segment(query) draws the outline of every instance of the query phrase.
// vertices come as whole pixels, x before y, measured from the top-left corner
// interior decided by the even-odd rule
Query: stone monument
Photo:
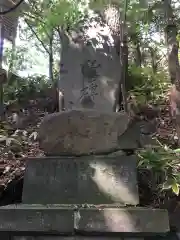
[[[137,174],[137,160],[135,154],[127,155],[125,149],[137,149],[138,137],[127,138],[134,127],[132,121],[125,112],[116,113],[112,112],[115,88],[119,80],[118,71],[119,64],[116,58],[113,40],[108,30],[101,26],[97,19],[89,23],[92,27],[87,27],[85,40],[75,32],[70,36],[64,36],[63,43],[60,87],[64,93],[66,111],[52,114],[45,117],[41,124],[38,136],[40,147],[45,153],[46,157],[27,159],[22,198],[22,204],[5,206],[0,208],[0,239],[7,240],[39,240],[100,239],[134,239],[138,238],[143,239],[147,236],[156,237],[160,235],[165,236],[169,231],[169,222],[167,210],[161,209],[153,209],[138,207],[139,201]]]
[[[53,114],[44,118],[39,130],[39,138],[40,146],[44,151],[47,157],[27,159],[23,190],[22,204],[5,206],[0,208],[0,237],[4,240],[8,239],[19,240],[62,240],[71,238],[76,239],[93,238],[100,239],[104,238],[123,239],[134,239],[137,237],[144,240],[146,236],[156,237],[160,235],[165,236],[169,231],[169,221],[167,211],[162,209],[153,209],[138,207],[139,201],[137,178],[137,160],[135,155],[127,156],[119,143],[119,139],[125,135],[131,123],[129,117],[124,113],[113,113],[101,112],[90,109],[75,109]]]
[[[64,99],[65,109],[84,108],[89,108],[108,112],[112,111],[116,91],[120,77],[119,61],[119,57],[117,53],[113,37],[109,27],[103,21],[101,17],[94,13],[82,26],[81,28],[68,35],[63,35],[62,40],[61,72],[59,84],[59,89],[64,93]]]

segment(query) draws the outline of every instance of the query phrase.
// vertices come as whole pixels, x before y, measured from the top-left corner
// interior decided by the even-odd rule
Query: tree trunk
[[[54,62],[53,55],[53,32],[52,32],[50,37],[49,40],[49,78],[52,82],[54,86],[54,82],[53,67]]]
[[[172,120],[176,127],[178,138],[178,142],[180,145],[180,67],[178,58],[178,54],[179,44],[176,39],[178,31],[177,32],[177,27],[174,20],[173,10],[171,4],[171,0],[165,0],[163,1],[164,5],[164,9],[165,11],[167,24],[165,28],[165,34],[167,46],[168,54],[168,60],[169,74],[172,86],[170,92],[170,99],[169,97],[170,103],[170,112],[172,119]]]
[[[152,70],[154,74],[157,72],[157,67],[156,54],[154,49],[153,48],[149,48],[150,53],[151,57],[151,60]]]
[[[68,38],[63,30],[59,27],[57,30],[59,38],[60,44],[61,42],[61,47],[59,53],[59,66],[58,83],[58,96],[59,104],[58,102],[59,106],[59,111],[65,111],[65,98],[64,94],[61,89],[60,86],[61,70],[62,63],[61,62],[63,52],[61,51],[63,51],[63,47],[67,47],[66,46],[68,43]]]
[[[165,17],[167,24],[165,28],[165,35],[167,47],[168,57],[169,76],[170,76],[171,83],[177,85],[178,89],[179,88],[180,76],[180,70],[178,57],[178,53],[179,43],[178,43],[176,38],[178,33],[176,24],[174,19],[173,10],[171,4],[171,0],[163,0],[164,5]]]
[[[141,67],[142,62],[141,55],[140,45],[139,42],[136,44],[136,65],[137,67]]]
[[[108,5],[104,12],[104,14],[105,20],[111,31],[114,38],[116,51],[118,56],[119,56],[120,66],[120,77],[119,84],[116,90],[115,95],[115,100],[113,108],[113,111],[120,111],[122,107],[122,103],[124,100],[124,108],[126,112],[127,110],[126,95],[126,83],[128,72],[128,55],[127,38],[127,34],[125,33],[124,24],[121,24],[120,16],[120,12],[118,8],[114,5]]]

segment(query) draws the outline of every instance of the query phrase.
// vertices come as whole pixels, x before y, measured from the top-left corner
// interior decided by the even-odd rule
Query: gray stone
[[[104,237],[100,236],[75,236],[71,237],[57,236],[42,236],[44,237],[40,236],[35,237],[23,236],[15,236],[10,239],[11,240],[124,240],[122,239],[129,240],[143,240],[143,238],[126,238],[103,236]]]
[[[76,160],[75,162],[73,158],[54,158],[52,157],[50,158],[43,157],[41,158],[28,159],[25,172],[23,190],[22,202],[28,204],[59,204],[69,204],[76,203],[76,195],[78,191],[77,186],[77,180],[78,176]]]
[[[158,146],[159,144],[156,139],[156,138],[153,137],[153,136],[141,134],[140,139],[140,146],[141,148],[144,147],[148,148],[149,147],[151,148],[155,146]]]
[[[137,164],[136,157],[134,156],[123,156],[111,158],[105,156],[100,158],[97,157],[84,160],[78,162],[78,189],[79,199],[80,203],[103,204],[110,204],[117,203],[123,205],[129,204],[132,205],[137,205],[139,202],[138,189],[136,176],[137,174],[136,168]]]
[[[179,232],[176,234],[178,239],[180,239],[180,233]]]
[[[119,62],[119,58],[115,46],[115,40],[110,29],[98,15],[95,16],[87,20],[85,26],[81,26],[81,30],[72,31],[72,36],[65,36],[62,38],[61,77],[59,84],[59,88],[63,91],[65,100],[65,108],[70,109],[83,107],[88,108],[88,107],[107,112],[112,112],[115,97],[115,93],[120,79]]]
[[[107,232],[112,232],[139,233],[143,234],[144,233],[165,233],[169,231],[169,224],[168,213],[166,210],[158,209],[134,208],[123,208],[111,209],[106,208],[102,209],[80,209],[75,220],[76,222],[76,227],[78,231],[89,232],[100,232],[98,233]]]
[[[126,131],[120,136],[119,135],[118,140],[119,148],[122,149],[127,150],[125,149],[130,149],[134,150],[147,145],[152,144],[154,145],[157,142],[154,140],[152,140],[152,136],[149,134],[153,134],[153,130],[154,132],[156,128],[155,121],[149,122],[151,123],[147,122],[138,120],[135,120],[131,122]]]
[[[114,237],[110,236],[112,237],[108,236],[77,236],[79,235],[75,236],[75,240],[119,240],[123,239],[119,237]]]
[[[12,236],[11,238],[10,234],[2,232],[0,232],[0,239],[5,240],[12,240]]]
[[[69,209],[63,208],[58,205],[45,205],[47,206],[39,205],[20,205],[11,205],[3,207],[0,207],[0,231],[11,233],[9,232],[38,232],[44,234],[49,233],[53,234],[62,233],[60,234],[67,233],[72,234],[74,231],[74,214],[73,209]]]
[[[75,237],[71,237],[57,236],[15,236],[10,240],[75,240]]]
[[[50,157],[30,159],[27,162],[24,180],[23,195],[22,199],[23,203],[34,204],[38,203],[45,204],[51,203],[52,204],[108,204],[118,204],[122,205],[127,204],[136,205],[139,203],[138,190],[136,176],[137,169],[136,171],[137,162],[135,156],[119,156],[114,157],[108,156],[71,157],[59,157],[54,158]]]
[[[120,149],[124,149],[124,150],[128,149],[132,149],[134,150],[139,148],[140,137],[141,123],[142,122],[135,122],[133,121],[128,127],[124,133],[122,135],[118,136],[118,145]]]
[[[35,236],[37,237],[29,236],[15,236],[7,240],[144,240],[144,238],[133,238],[135,237],[129,238],[123,238],[111,236],[80,236],[76,235],[78,236],[69,237],[59,236]]]
[[[105,113],[93,110],[77,109],[76,110],[66,111],[47,115],[44,119],[40,126],[38,138],[39,139],[40,147],[45,153],[47,155],[55,156],[64,155],[80,155],[97,154],[101,154],[115,151],[120,149],[118,145],[118,136],[120,136],[125,132],[128,127],[130,119],[128,115],[124,112],[120,113]]]
[[[144,121],[144,123],[141,128],[141,133],[146,135],[150,135],[156,133],[157,129],[158,122],[157,119],[153,119],[153,120],[146,122],[148,121]]]

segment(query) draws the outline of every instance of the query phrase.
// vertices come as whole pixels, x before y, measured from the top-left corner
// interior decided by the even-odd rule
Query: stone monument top
[[[119,58],[116,49],[113,37],[109,28],[103,21],[103,19],[99,16],[95,14],[85,22],[80,29],[72,32],[70,36],[66,36],[62,42],[61,71],[61,75],[59,85],[60,90],[64,93],[65,105],[65,109],[84,108],[91,108],[106,112],[112,112],[115,97],[115,93],[120,79]]]

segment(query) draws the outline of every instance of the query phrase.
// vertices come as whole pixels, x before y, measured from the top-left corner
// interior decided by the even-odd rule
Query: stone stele
[[[46,116],[42,122],[39,131],[38,136],[40,147],[48,156],[73,155],[78,156],[82,155],[97,154],[109,153],[115,151],[119,149],[118,144],[118,136],[120,136],[125,132],[128,127],[130,119],[128,115],[124,112],[118,113],[113,112],[111,113],[105,113],[94,110],[82,109],[71,110],[52,114]]]
[[[65,109],[87,108],[107,112],[111,112],[113,108],[115,99],[115,94],[118,87],[120,76],[120,72],[119,57],[116,51],[115,42],[109,27],[104,22],[98,14],[93,14],[93,16],[89,17],[79,29],[75,29],[68,35],[62,34],[61,70],[61,75],[59,83],[59,89],[63,92]]]

